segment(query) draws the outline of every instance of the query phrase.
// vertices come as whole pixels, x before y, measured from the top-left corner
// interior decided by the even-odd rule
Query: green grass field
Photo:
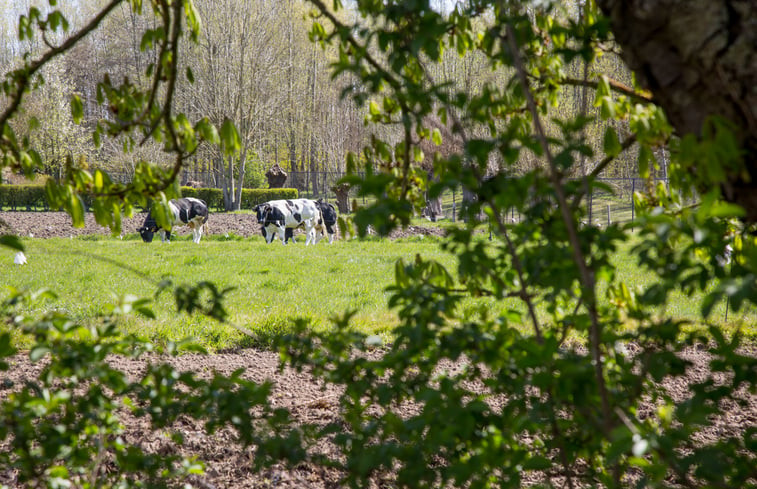
[[[286,331],[294,319],[305,319],[314,328],[329,328],[332,318],[349,310],[357,310],[352,323],[360,331],[389,338],[397,320],[395,312],[388,309],[386,287],[393,283],[395,262],[399,257],[411,261],[417,253],[440,262],[454,275],[457,263],[454,257],[442,252],[437,239],[416,237],[403,240],[367,240],[337,241],[334,245],[320,244],[316,246],[265,244],[262,238],[224,240],[220,236],[195,245],[186,236],[170,244],[146,244],[132,236],[124,240],[108,237],[86,238],[24,239],[28,265],[13,265],[13,251],[0,249],[0,285],[32,290],[49,287],[59,295],[57,302],[41,301],[32,307],[37,311],[58,309],[85,323],[101,314],[104,303],[113,303],[124,293],[146,298],[154,296],[159,281],[167,278],[178,284],[193,284],[205,280],[213,282],[220,288],[235,287],[228,295],[225,304],[232,323],[253,331],[256,336],[251,338],[232,327],[201,316],[176,313],[173,296],[162,294],[152,307],[158,318],[127,317],[120,326],[126,332],[135,332],[158,342],[192,337],[211,350],[254,345],[265,346],[272,337]],[[618,274],[632,290],[653,278],[634,263],[626,248],[617,255]],[[701,296],[686,297],[679,293],[661,313],[680,318],[697,319]],[[495,314],[518,305],[513,301],[498,302],[482,298],[466,300],[463,305],[466,316],[472,316],[482,307]],[[757,315],[753,307],[736,313],[730,311],[726,329],[744,328],[753,336]],[[725,324],[725,304],[720,304],[709,318],[713,323]]]
[[[262,340],[285,329],[293,319],[306,319],[316,328],[325,328],[331,324],[330,318],[347,310],[358,310],[353,320],[354,326],[369,333],[386,334],[396,323],[396,315],[387,309],[385,288],[393,281],[395,261],[399,258],[413,259],[416,253],[443,261],[454,268],[454,261],[440,251],[437,243],[415,239],[407,242],[395,242],[375,240],[340,242],[330,246],[323,243],[316,246],[265,244],[262,237],[231,241],[205,239],[199,246],[184,238],[169,244],[145,244],[139,240],[102,237],[98,239],[24,239],[28,265],[13,265],[13,251],[1,249],[0,272],[2,284],[30,290],[50,288],[60,296],[58,302],[36,304],[35,309],[58,308],[83,321],[96,316],[105,302],[113,303],[118,295],[131,294],[141,297],[153,297],[159,280],[167,278],[176,283],[194,284],[202,280],[213,281],[219,288],[236,287],[228,295],[225,303],[231,322],[253,331],[260,337],[252,341],[233,328],[196,315],[176,314],[172,296],[165,294],[160,296],[153,308],[157,315],[157,320],[129,319],[123,325],[124,330],[145,333],[152,338],[178,339],[191,335],[210,348],[226,348]]]

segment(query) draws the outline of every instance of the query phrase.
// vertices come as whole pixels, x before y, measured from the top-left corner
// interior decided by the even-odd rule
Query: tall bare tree
[[[228,0],[218,1],[200,0],[195,3],[204,21],[204,29],[198,47],[189,55],[197,60],[193,65],[195,84],[189,88],[181,102],[191,111],[208,115],[211,121],[220,126],[227,118],[237,126],[241,142],[241,150],[237,156],[225,156],[216,149],[205,155],[213,160],[218,184],[223,190],[226,210],[238,209],[248,160],[263,137],[263,129],[273,126],[273,120],[282,103],[278,84],[282,77],[282,71],[286,65],[280,37],[286,16],[277,2],[264,2],[257,0]]]

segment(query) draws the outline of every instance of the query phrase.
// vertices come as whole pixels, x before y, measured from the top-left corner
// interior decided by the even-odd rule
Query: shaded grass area
[[[121,296],[153,297],[154,321],[137,315],[119,319],[122,332],[138,334],[160,343],[191,337],[211,350],[270,345],[274,338],[289,331],[294,321],[303,321],[314,329],[332,328],[332,318],[354,310],[351,326],[361,331],[391,339],[391,329],[398,323],[396,312],[388,309],[386,288],[393,283],[395,263],[400,258],[411,262],[416,254],[441,262],[454,276],[457,266],[456,258],[441,250],[438,239],[415,237],[397,240],[376,239],[337,241],[334,245],[320,244],[316,246],[265,244],[262,238],[210,237],[196,246],[187,235],[169,244],[143,243],[132,235],[123,240],[105,236],[87,236],[82,238],[24,239],[28,261],[26,266],[14,266],[10,249],[0,249],[0,285],[32,290],[49,288],[60,296],[56,302],[40,301],[32,306],[33,313],[58,308],[81,322],[95,321],[104,311],[105,304],[117,302]],[[232,287],[225,300],[230,324],[222,324],[202,316],[177,313],[173,296],[167,292],[155,297],[158,283],[166,279],[176,284],[195,284],[201,281],[211,281],[220,289]],[[726,321],[725,303],[720,303],[708,319],[728,332],[739,329],[751,337],[757,336],[757,310],[747,307],[738,312],[730,310]],[[494,316],[522,308],[516,299],[501,301],[484,297],[466,299],[461,305],[460,317],[472,321],[480,314]],[[638,266],[630,252],[631,243],[622,246],[616,256],[618,275],[633,292],[655,278]],[[702,293],[689,297],[677,292],[659,314],[692,321],[692,327],[698,327]],[[545,321],[547,304],[537,304]],[[250,337],[232,325],[253,331]],[[604,300],[603,288],[600,283],[600,298]]]
[[[725,334],[729,335],[738,331],[752,340],[757,339],[757,308],[745,303],[739,311],[734,310],[732,304],[722,301],[716,304],[708,317],[703,321],[702,316],[702,303],[706,295],[716,287],[714,280],[704,292],[698,292],[688,295],[680,290],[673,291],[669,296],[666,304],[655,311],[658,317],[669,317],[679,320],[685,320],[689,323],[683,330],[703,329],[707,325],[717,325]],[[639,294],[642,288],[651,285],[656,279],[655,275],[638,264],[638,260],[631,251],[638,242],[634,237],[628,242],[622,243],[614,257],[613,262],[616,266],[616,272],[618,280],[624,282],[632,292]],[[605,284],[599,283],[600,298],[604,299]]]

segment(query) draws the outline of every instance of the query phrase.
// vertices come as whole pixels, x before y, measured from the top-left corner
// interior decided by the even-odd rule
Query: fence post
[[[607,226],[609,227],[611,224],[611,212],[610,208],[611,206],[608,202],[607,207]]]
[[[631,203],[632,213],[632,231],[634,230],[633,223],[635,220],[635,202],[634,198],[635,190],[635,178],[633,178],[632,181]]]
[[[452,190],[453,194],[452,213],[452,221],[453,223],[456,222],[456,193],[455,189]]]

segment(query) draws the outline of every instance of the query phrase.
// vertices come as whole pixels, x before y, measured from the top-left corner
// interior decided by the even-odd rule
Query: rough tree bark
[[[655,102],[662,106],[678,134],[699,134],[707,116],[716,115],[732,121],[738,129],[748,175],[731,175],[722,188],[724,198],[745,208],[747,222],[757,222],[757,0],[596,0],[599,6],[610,19],[615,37],[622,49],[623,58],[637,75],[641,83],[653,93]]]
[[[349,192],[351,188],[351,184],[341,183],[330,188],[335,193],[337,201],[337,206],[340,214],[347,214],[351,212],[351,206],[349,198]]]
[[[269,184],[269,188],[282,188],[287,180],[287,174],[276,162],[265,174]]]

